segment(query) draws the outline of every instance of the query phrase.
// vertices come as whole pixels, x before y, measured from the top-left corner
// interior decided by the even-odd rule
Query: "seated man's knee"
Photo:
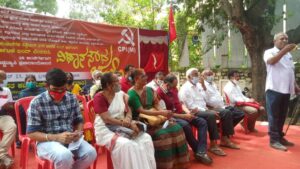
[[[67,149],[63,149],[65,150],[60,150],[60,151],[56,153],[56,157],[54,157],[54,162],[56,167],[59,168],[65,169],[70,168],[72,168],[72,166],[74,162],[73,156],[72,152]]]
[[[245,110],[246,113],[250,115],[254,115],[258,113],[258,110],[256,108],[252,107],[247,107]]]
[[[5,133],[16,133],[17,131],[17,126],[16,125],[13,121],[10,123],[9,124],[5,129],[5,130],[2,131]]]
[[[197,127],[207,127],[207,123],[205,119],[198,117],[196,117],[197,125]]]
[[[90,162],[91,160],[91,162],[94,161],[97,157],[97,153],[94,147],[90,146],[91,147],[86,149],[86,154]]]
[[[260,112],[263,113],[265,112],[265,108],[262,106],[260,106],[259,109]]]
[[[176,120],[176,121],[182,128],[186,127],[190,127],[190,125],[188,121],[181,119],[180,120]]]
[[[223,112],[222,112],[224,117],[232,117],[232,113],[233,115],[232,111],[225,109],[224,108]]]

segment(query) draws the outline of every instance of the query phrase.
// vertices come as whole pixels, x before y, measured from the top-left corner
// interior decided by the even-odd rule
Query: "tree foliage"
[[[21,5],[20,0],[0,0],[0,6],[1,6],[17,9],[21,9]]]
[[[164,9],[162,8],[165,1],[161,0],[155,0],[151,1],[147,0],[129,0],[125,1],[121,0],[107,0],[103,1],[99,0],[71,0],[71,10],[70,17],[73,18],[94,21],[100,21],[115,25],[136,27],[148,29],[156,29],[158,24],[163,28],[167,27],[164,21],[165,17],[156,17]]]
[[[34,8],[36,13],[49,13],[55,15],[57,12],[58,8],[56,0],[33,0],[33,8]]]
[[[53,15],[55,15],[57,12],[58,8],[56,0],[33,0],[29,1],[23,0],[0,0],[0,6],[2,6],[15,9],[20,9],[32,12],[38,13],[42,13],[44,14],[49,13]]]

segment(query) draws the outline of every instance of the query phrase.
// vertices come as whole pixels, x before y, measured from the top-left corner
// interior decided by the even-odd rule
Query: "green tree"
[[[211,39],[222,39],[223,35],[227,31],[221,31],[227,29],[227,21],[229,20],[232,26],[238,30],[241,33],[243,41],[248,51],[251,60],[252,84],[254,98],[262,101],[264,91],[266,70],[265,69],[265,65],[263,61],[263,51],[272,46],[273,38],[271,31],[278,20],[279,16],[275,15],[276,0],[211,0],[209,1],[205,0],[201,1],[197,0],[182,1],[186,5],[190,15],[198,20],[197,29],[200,30],[204,30],[204,25],[215,29],[218,33]],[[295,36],[300,34],[300,24],[296,29],[287,31],[290,43],[300,43],[300,36]]]
[[[39,13],[49,13],[55,15],[57,12],[58,8],[56,0],[33,0],[33,8],[34,8],[37,10],[34,12]]]
[[[0,6],[12,8],[17,9],[21,9],[21,5],[20,0],[0,0]]]
[[[71,9],[70,18],[87,20],[92,21],[100,21],[115,25],[136,27],[148,29],[156,29],[157,25],[159,25],[163,28],[167,27],[166,26],[166,22],[162,21],[167,17],[156,17],[163,9],[162,8],[165,1],[161,0],[125,0],[127,1],[121,0],[104,0],[106,1],[98,0],[71,0]]]

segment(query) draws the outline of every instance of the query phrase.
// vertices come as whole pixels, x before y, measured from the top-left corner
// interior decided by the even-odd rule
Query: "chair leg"
[[[12,157],[15,157],[15,142],[13,142],[11,146],[11,149]]]
[[[107,169],[113,169],[113,165],[110,152],[108,150],[107,152]]]
[[[97,155],[97,156],[93,164],[93,169],[96,169],[97,164],[98,154]]]
[[[245,134],[248,134],[250,132],[248,128],[248,118],[250,118],[246,115],[245,114],[244,120],[244,124]]]

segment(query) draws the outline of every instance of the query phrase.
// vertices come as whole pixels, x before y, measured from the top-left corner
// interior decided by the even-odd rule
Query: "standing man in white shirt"
[[[249,98],[243,95],[242,91],[239,85],[239,81],[240,77],[238,71],[234,70],[230,70],[228,74],[229,81],[227,83],[224,87],[224,93],[229,99],[231,107],[232,106],[238,107],[240,109],[246,113],[247,113],[248,123],[243,125],[243,127],[251,132],[258,132],[255,128],[255,124],[258,117],[265,112],[265,108],[262,106],[252,98]]]
[[[207,122],[209,135],[210,139],[210,146],[209,151],[217,155],[223,156],[226,155],[224,151],[217,145],[217,140],[221,138],[220,137],[218,132],[218,128],[216,122],[216,117],[219,117],[222,122],[223,123],[227,126],[227,124],[231,123],[232,125],[232,117],[230,113],[223,112],[219,112],[214,110],[209,110],[206,105],[206,89],[205,87],[203,78],[202,77],[199,81],[199,76],[198,69],[194,68],[191,68],[187,70],[186,75],[187,80],[180,89],[179,93],[179,97],[180,101],[184,103],[186,107],[190,110],[191,110],[198,113],[195,113],[196,116],[204,118]],[[223,128],[222,124],[222,131],[227,130],[227,128]]]
[[[270,146],[273,148],[284,151],[288,151],[286,146],[292,146],[295,145],[284,138],[283,128],[288,108],[290,95],[300,92],[300,89],[295,80],[294,70],[294,66],[292,56],[289,52],[295,48],[296,48],[296,44],[288,44],[288,35],[282,32],[278,33],[274,36],[274,47],[265,51],[264,56],[264,60],[266,64],[267,71],[266,84],[266,103],[268,116],[269,126]]]
[[[0,70],[0,129],[3,134],[3,136],[1,140],[0,141],[0,169],[4,168],[6,169],[11,168],[14,162],[13,158],[8,155],[8,150],[13,142],[16,136],[16,130],[17,128],[13,118],[7,114],[8,109],[12,109],[8,106],[13,106],[8,102],[12,102],[12,95],[10,89],[6,87],[7,82],[6,79],[6,73],[2,70]]]

